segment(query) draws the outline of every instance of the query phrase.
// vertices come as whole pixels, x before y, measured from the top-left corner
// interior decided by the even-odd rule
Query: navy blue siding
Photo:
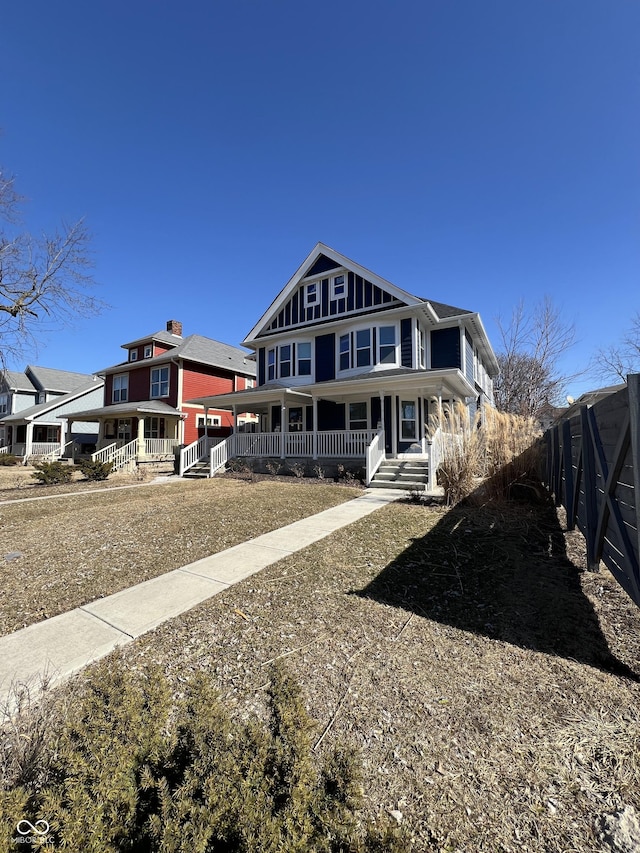
[[[431,331],[431,366],[434,369],[445,368],[461,368],[460,331],[456,326],[452,328]]]
[[[315,342],[315,377],[317,382],[331,380],[335,378],[335,334],[328,334],[316,337]]]
[[[410,318],[401,320],[401,366],[410,368],[413,366],[412,339],[412,322]]]
[[[353,272],[349,272],[347,280],[347,302],[346,311],[353,311],[355,304],[355,277]]]
[[[320,255],[313,265],[309,268],[305,274],[305,277],[309,277],[321,274],[329,270],[337,268],[339,265],[334,261],[323,255]]]
[[[260,386],[265,383],[265,348],[259,348],[258,353],[258,385]]]
[[[394,454],[394,451],[392,447],[392,404],[390,396],[384,396],[384,419],[385,441],[385,450],[386,454]]]

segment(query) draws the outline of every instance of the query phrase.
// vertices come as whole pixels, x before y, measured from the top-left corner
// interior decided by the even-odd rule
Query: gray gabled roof
[[[78,373],[56,369],[37,366],[32,365],[28,365],[25,370],[25,374],[33,376],[34,384],[42,390],[60,393],[66,393],[74,390],[92,380],[92,374]]]
[[[173,346],[178,346],[185,339],[181,336],[178,336],[171,333],[166,330],[161,330],[148,335],[144,336],[128,343],[122,344],[122,348],[126,349],[155,340]]]
[[[11,415],[0,417],[1,423],[14,422],[19,422],[33,418],[42,415],[92,391],[103,387],[104,383],[102,380],[92,379],[90,381],[66,394],[57,396],[52,400],[23,409]]]
[[[425,298],[424,301],[429,303],[436,313],[439,319],[445,319],[475,313],[471,311],[459,308]]]
[[[193,334],[181,340],[182,342],[167,352],[149,359],[144,359],[133,362],[125,362],[100,370],[100,374],[122,371],[126,367],[133,368],[164,363],[177,359],[182,359],[239,373],[252,377],[256,375],[256,368],[255,361],[250,359],[248,351],[196,334]],[[149,340],[146,338],[140,340]]]
[[[7,370],[3,370],[0,379],[1,386],[13,391],[24,391],[33,393],[37,390],[30,379],[22,372]]]
[[[130,415],[131,414],[142,413],[156,415],[166,415],[181,416],[181,412],[162,401],[156,400],[148,400],[146,401],[129,401],[78,412],[73,412],[72,416],[74,420],[97,420],[102,417],[106,417],[110,418]]]

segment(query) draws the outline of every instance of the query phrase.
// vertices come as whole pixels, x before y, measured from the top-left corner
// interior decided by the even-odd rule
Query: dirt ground
[[[319,753],[337,740],[357,745],[361,755],[367,812],[373,816],[400,814],[416,851],[602,851],[601,827],[606,817],[630,805],[640,812],[640,612],[607,572],[584,573],[579,534],[565,535],[553,507],[460,506],[450,511],[407,503],[393,504],[267,569],[129,645],[122,654],[125,665],[135,667],[159,661],[178,695],[190,673],[209,671],[236,715],[262,714],[270,662],[282,657],[302,685],[308,710],[316,722],[316,747]]]
[[[315,743],[318,754],[339,740],[356,746],[361,756],[366,813],[401,820],[411,839],[409,850],[469,853],[477,851],[593,853],[612,849],[603,843],[604,820],[630,806],[640,812],[640,611],[607,572],[586,573],[582,536],[563,531],[563,519],[552,506],[464,504],[450,510],[409,502],[390,505],[242,582],[123,648],[112,664],[136,668],[159,662],[178,696],[192,673],[208,671],[234,715],[262,715],[271,662],[282,657],[301,685],[309,713],[316,722]],[[229,488],[228,499],[211,504],[202,497],[181,514],[183,488],[170,509],[159,505],[170,486],[119,492],[118,496],[149,492],[136,524],[114,521],[114,535],[128,550],[147,526],[173,553],[201,547],[205,528],[190,523],[197,504],[210,520],[224,507],[223,517],[238,530],[275,511],[274,495],[280,490],[282,518],[299,508],[302,494],[339,492],[341,487],[221,480],[216,488]],[[60,525],[57,499],[21,506],[51,505],[49,531]],[[71,695],[81,688],[82,674],[64,688]],[[80,499],[94,501],[115,497],[97,495]],[[226,521],[214,535],[224,536]]]

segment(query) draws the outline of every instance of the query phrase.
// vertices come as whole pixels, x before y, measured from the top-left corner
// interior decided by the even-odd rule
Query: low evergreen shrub
[[[106,480],[113,469],[113,462],[101,462],[97,460],[86,459],[79,462],[76,466],[81,472],[84,478],[91,481],[102,481]]]
[[[10,453],[2,453],[0,456],[0,466],[12,466],[20,464],[22,460],[18,457]]]
[[[72,478],[73,471],[72,467],[65,464],[58,460],[58,461],[36,463],[33,467],[36,469],[31,476],[46,485],[50,485],[68,483]]]
[[[161,851],[165,853],[261,853],[283,851],[290,853],[399,853],[408,847],[401,827],[379,827],[358,818],[362,795],[357,758],[351,750],[337,748],[322,760],[313,752],[311,736],[312,726],[296,684],[281,666],[273,667],[266,723],[253,719],[245,723],[233,721],[204,674],[189,681],[183,698],[174,704],[160,668],[131,673],[114,657],[97,666],[50,736],[50,749],[41,752],[42,771],[32,768],[23,779],[37,779],[39,784],[0,784],[0,846],[10,843],[12,830],[21,819],[46,820],[50,828],[47,841],[55,849],[76,849],[96,853],[116,851]]]

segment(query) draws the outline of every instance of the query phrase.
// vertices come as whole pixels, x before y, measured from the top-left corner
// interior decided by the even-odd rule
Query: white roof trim
[[[401,301],[410,306],[423,304],[422,300],[407,292],[360,265],[333,249],[320,242],[318,242],[268,308],[251,330],[242,343],[247,346],[254,341],[263,329],[279,311],[296,289],[301,281],[305,276],[306,271],[321,254],[335,261],[337,267],[344,267],[348,270],[366,279],[382,289],[387,291]]]

